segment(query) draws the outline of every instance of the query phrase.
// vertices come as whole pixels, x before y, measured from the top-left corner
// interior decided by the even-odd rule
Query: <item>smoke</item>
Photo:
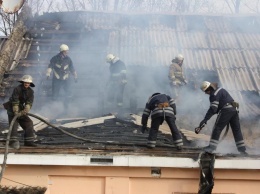
[[[241,106],[250,105],[259,105],[259,95],[247,95],[247,91],[233,96],[234,85],[229,75],[224,73],[235,67],[246,66],[241,62],[233,61],[227,56],[230,52],[221,49],[234,49],[234,43],[229,43],[228,39],[222,40],[221,35],[229,37],[227,33],[220,33],[221,31],[215,24],[220,21],[214,17],[210,17],[206,20],[202,17],[187,16],[180,18],[172,15],[168,17],[156,15],[147,16],[137,15],[116,15],[104,14],[96,18],[96,13],[89,14],[77,13],[72,14],[66,13],[53,13],[46,17],[51,20],[56,20],[60,27],[57,32],[72,31],[72,33],[58,33],[51,36],[47,31],[55,29],[55,25],[48,25],[38,22],[38,28],[43,29],[41,25],[45,25],[42,34],[35,35],[39,40],[39,46],[31,46],[36,50],[47,52],[37,56],[39,61],[45,61],[45,65],[39,66],[38,70],[41,80],[36,84],[35,93],[36,104],[33,110],[47,117],[53,118],[62,117],[95,117],[107,114],[111,112],[107,107],[107,84],[110,76],[109,65],[104,61],[107,54],[112,53],[118,57],[126,64],[127,72],[127,83],[125,88],[122,112],[137,113],[144,108],[149,97],[156,92],[171,94],[168,77],[168,69],[172,59],[179,53],[183,53],[185,58],[183,68],[189,84],[181,86],[179,97],[176,101],[177,109],[177,119],[176,123],[179,127],[193,131],[204,117],[210,105],[208,97],[199,88],[201,82],[205,80],[222,84],[231,93],[234,98],[239,100],[243,99]],[[56,102],[51,101],[51,80],[46,80],[45,73],[50,59],[58,53],[60,44],[66,44],[70,47],[69,55],[78,74],[78,83],[71,79],[70,94],[64,94],[67,98],[62,97]],[[255,133],[257,128],[251,126],[259,124],[259,116],[252,116],[250,109],[244,109],[241,113],[241,124],[244,131],[250,128],[253,134],[246,134],[245,139]],[[218,147],[220,152],[232,152],[236,150],[234,141],[224,141]],[[210,135],[215,121],[215,115],[208,123],[203,132]],[[237,25],[239,19],[237,17],[234,23],[229,18],[230,28],[240,29]],[[48,46],[41,43],[54,37],[55,41]],[[216,43],[206,37],[219,38]],[[48,98],[46,102],[41,101],[42,97]],[[132,105],[136,103],[136,109],[132,110]],[[255,139],[254,144],[258,145],[259,141]],[[244,21],[246,26],[250,19]],[[75,29],[81,32],[76,34]],[[248,27],[248,32],[252,29]],[[231,149],[222,149],[227,147]],[[115,109],[111,111],[119,111]],[[250,117],[246,116],[250,113]]]

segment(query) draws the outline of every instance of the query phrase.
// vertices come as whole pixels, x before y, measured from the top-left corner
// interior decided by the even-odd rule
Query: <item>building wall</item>
[[[7,186],[16,186],[21,187],[25,185],[47,187],[46,194],[70,194],[74,193],[81,194],[141,194],[145,193],[154,194],[194,194],[198,192],[199,180],[199,168],[170,168],[166,167],[162,168],[136,167],[87,166],[62,166],[20,165],[8,165],[2,180],[2,185]],[[237,170],[215,169],[215,185],[213,190],[213,194],[259,194],[260,186],[260,170]]]

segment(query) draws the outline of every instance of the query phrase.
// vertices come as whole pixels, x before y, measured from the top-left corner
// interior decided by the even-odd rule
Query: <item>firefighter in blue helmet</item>
[[[218,114],[212,133],[209,145],[204,150],[208,152],[214,152],[216,149],[219,142],[220,135],[222,131],[226,125],[230,124],[236,144],[238,151],[242,154],[247,154],[245,144],[241,130],[238,111],[239,105],[224,88],[218,87],[217,83],[211,83],[207,81],[203,81],[201,85],[201,90],[209,95],[210,106],[204,118],[200,123],[200,127],[201,126],[205,125],[210,118],[215,114]]]
[[[176,112],[176,105],[173,99],[169,96],[165,94],[158,93],[154,93],[149,99],[143,112],[142,119],[142,133],[143,133],[147,130],[147,126],[148,118],[151,114],[152,123],[151,121],[151,127],[148,138],[148,142],[147,146],[150,148],[154,148],[156,145],[157,136],[159,128],[159,127],[163,122],[165,120],[170,128],[173,140],[173,142],[179,151],[180,150],[182,149],[183,143],[181,135],[175,123],[176,117],[175,118]]]

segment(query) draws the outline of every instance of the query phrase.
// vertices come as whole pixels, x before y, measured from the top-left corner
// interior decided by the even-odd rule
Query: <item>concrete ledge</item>
[[[123,155],[125,156],[113,156],[105,155],[107,156],[97,155],[74,155],[64,154],[57,155],[37,154],[8,154],[7,160],[7,164],[20,165],[49,165],[72,166],[118,166],[141,167],[161,167],[184,168],[199,168],[199,163],[190,158],[161,157],[141,156]],[[215,164],[215,169],[260,169],[260,163],[258,158],[250,159],[252,158],[228,158],[226,159],[216,159]],[[3,153],[0,156],[0,161],[3,161]]]

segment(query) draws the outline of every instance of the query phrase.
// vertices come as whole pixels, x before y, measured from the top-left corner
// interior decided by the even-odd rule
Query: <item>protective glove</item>
[[[200,123],[199,127],[201,127],[206,124],[207,124],[207,120],[203,119]]]
[[[50,75],[51,75],[52,69],[50,68],[48,68],[46,74],[47,79],[49,79]]]
[[[17,114],[19,111],[19,106],[17,105],[13,105],[12,109],[15,114]]]
[[[14,112],[14,115],[18,117],[22,116],[22,112]]]
[[[28,113],[24,110],[23,110],[20,112],[21,116],[24,116]]]
[[[21,115],[24,116],[25,115],[30,111],[31,107],[29,104],[26,104],[24,110],[21,111]]]
[[[145,133],[145,131],[148,131],[147,126],[142,126],[141,131],[143,133]]]

